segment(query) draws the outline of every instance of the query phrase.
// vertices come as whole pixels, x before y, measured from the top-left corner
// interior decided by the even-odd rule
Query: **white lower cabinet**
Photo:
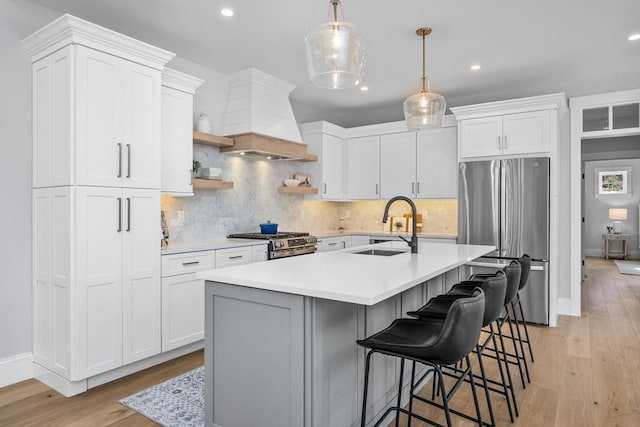
[[[34,190],[34,311],[35,315],[34,346],[34,360],[50,370],[71,381],[81,380],[156,354],[160,352],[160,248],[158,234],[160,223],[158,212],[159,190],[130,189],[103,187],[53,187]]]
[[[256,245],[251,247],[252,249],[252,262],[259,262],[268,260],[268,247],[265,243],[265,245]]]
[[[243,247],[183,253],[162,256],[162,352],[178,348],[204,339],[204,280],[196,278],[196,272],[267,260],[267,245],[255,245]]]
[[[167,351],[204,339],[204,280],[196,278],[196,272],[215,268],[215,251],[203,251],[183,254],[166,255],[162,257],[162,352]]]

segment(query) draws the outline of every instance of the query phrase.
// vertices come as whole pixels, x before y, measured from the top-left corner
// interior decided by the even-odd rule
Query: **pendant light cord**
[[[422,35],[422,67],[422,93],[425,93],[426,71],[426,33],[424,30],[421,35]]]

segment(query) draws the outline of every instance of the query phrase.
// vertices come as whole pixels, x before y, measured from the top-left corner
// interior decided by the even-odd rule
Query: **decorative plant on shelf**
[[[398,221],[397,220],[394,224],[395,228],[399,231],[403,226],[404,224],[402,222]]]
[[[192,168],[192,178],[194,178],[199,175],[198,174],[201,168],[201,163],[197,160],[194,159],[193,161]]]

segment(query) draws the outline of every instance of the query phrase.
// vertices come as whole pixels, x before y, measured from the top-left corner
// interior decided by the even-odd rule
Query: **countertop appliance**
[[[496,246],[497,250],[489,256],[478,260],[488,264],[492,263],[503,264],[526,253],[532,257],[532,266],[527,286],[520,293],[525,317],[528,322],[549,325],[549,199],[550,195],[549,178],[549,158],[524,158],[468,162],[460,162],[459,167],[459,218],[458,227],[459,237],[458,242],[463,243]]]
[[[317,250],[317,238],[308,233],[298,232],[279,232],[274,234],[252,233],[229,234],[227,238],[238,238],[251,239],[268,240],[268,260],[312,253]]]

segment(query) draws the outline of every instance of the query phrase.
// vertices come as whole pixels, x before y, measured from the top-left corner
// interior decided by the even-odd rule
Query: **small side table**
[[[629,234],[613,233],[606,233],[602,235],[604,243],[604,251],[605,259],[609,259],[609,257],[622,257],[622,259],[626,259],[628,255],[628,248]],[[612,252],[610,249],[610,241],[620,241],[622,245],[622,250],[619,252]]]

